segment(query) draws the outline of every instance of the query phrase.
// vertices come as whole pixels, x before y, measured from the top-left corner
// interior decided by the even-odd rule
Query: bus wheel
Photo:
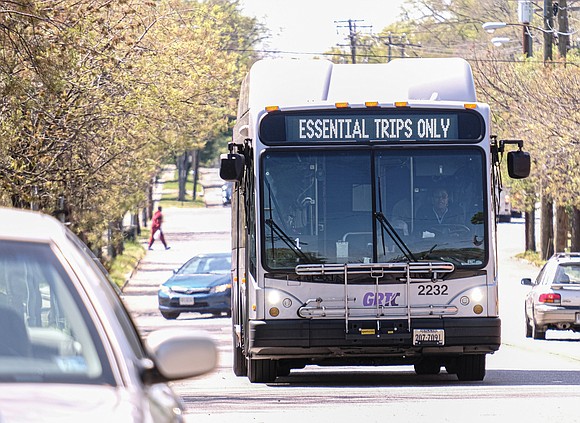
[[[480,381],[484,379],[485,375],[485,362],[486,358],[485,354],[475,354],[471,355],[463,355],[457,358],[456,366],[457,376],[460,381]]]
[[[276,379],[277,375],[277,361],[273,360],[264,359],[260,360],[248,359],[248,370],[247,374],[250,382],[255,383],[265,383],[272,382]]]
[[[244,355],[241,347],[234,344],[233,353],[233,371],[236,376],[247,376],[247,361]]]
[[[432,358],[423,358],[418,362],[414,364],[414,369],[417,375],[436,375],[440,373],[441,365],[439,361]]]

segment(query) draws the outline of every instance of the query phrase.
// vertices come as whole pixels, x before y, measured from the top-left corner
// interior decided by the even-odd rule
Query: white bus
[[[463,59],[399,59],[386,64],[334,64],[325,60],[270,60],[256,62],[243,83],[230,153],[222,156],[220,173],[223,179],[235,182],[232,198],[232,312],[235,375],[248,377],[251,382],[269,382],[307,365],[413,365],[417,374],[438,374],[442,367],[462,380],[482,380],[485,375],[485,357],[500,347],[496,242],[495,182],[505,143],[517,143],[520,149],[507,152],[510,176],[520,178],[528,175],[530,160],[520,141],[498,141],[490,135],[490,111],[488,105],[477,102],[470,66]]]

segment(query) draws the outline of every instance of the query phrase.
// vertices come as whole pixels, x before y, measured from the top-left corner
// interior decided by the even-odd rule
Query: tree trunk
[[[193,156],[193,192],[192,197],[194,201],[197,199],[197,186],[199,179],[199,158],[200,154],[199,150],[195,150],[192,152]]]
[[[155,187],[157,178],[155,176],[151,181],[148,188],[148,195],[146,211],[146,217],[144,220],[144,226],[147,227],[147,222],[151,219],[153,215],[154,205],[154,200],[153,196],[154,188]]]
[[[186,189],[187,177],[189,172],[191,168],[191,155],[190,151],[186,151],[180,156],[176,159],[178,172],[178,201],[186,201]]]
[[[535,208],[530,211],[525,212],[525,250],[535,252],[536,250],[535,224]]]
[[[545,196],[542,196],[541,205],[541,257],[543,260],[547,260],[554,254],[554,240],[553,217],[553,202]]]
[[[574,252],[580,252],[580,209],[574,207],[572,213],[572,222],[571,251]]]
[[[569,220],[564,206],[558,205],[556,208],[556,217],[555,221],[556,225],[555,238],[555,252],[565,252],[567,248],[568,244],[568,238]]]

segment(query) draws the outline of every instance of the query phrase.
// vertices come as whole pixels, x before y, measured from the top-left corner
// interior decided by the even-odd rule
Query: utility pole
[[[544,20],[544,62],[552,61],[552,47],[554,31],[553,18],[553,7],[552,0],[544,0],[544,8],[543,12]]]
[[[351,59],[353,64],[357,63],[356,62],[356,49],[357,41],[356,22],[351,20],[348,21],[349,31],[349,37],[351,49]]]
[[[358,31],[357,22],[362,22],[359,20],[354,20],[350,19],[345,21],[335,21],[335,23],[347,23],[349,26],[339,26],[336,28],[348,28],[348,33],[349,45],[351,53],[351,60],[354,65],[357,59],[358,35]],[[373,28],[370,26],[363,26],[363,28]]]
[[[531,0],[518,0],[518,15],[519,21],[522,25],[522,37],[523,53],[526,58],[532,57],[533,53],[533,47],[529,24],[530,24],[533,14]]]
[[[390,33],[386,38],[386,41],[382,42],[388,47],[388,54],[387,58],[389,63],[391,61],[393,56],[392,53],[392,47],[396,47],[400,48],[400,57],[403,58],[405,57],[405,47],[421,47],[421,44],[411,44],[408,39],[406,34],[398,35],[394,35]],[[378,37],[380,41],[385,40],[386,37]]]
[[[560,0],[559,3],[554,3],[554,7],[557,7],[558,33],[558,46],[559,54],[561,58],[566,59],[568,46],[569,42],[568,27],[568,4],[567,0]]]

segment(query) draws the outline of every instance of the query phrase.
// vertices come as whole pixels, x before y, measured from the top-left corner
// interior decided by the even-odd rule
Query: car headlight
[[[228,284],[224,284],[213,287],[210,290],[210,292],[215,293],[221,293],[226,291],[231,288],[231,283],[226,283]]]
[[[170,294],[171,290],[168,286],[162,285],[160,285],[159,288],[159,292],[162,293],[166,294]]]

